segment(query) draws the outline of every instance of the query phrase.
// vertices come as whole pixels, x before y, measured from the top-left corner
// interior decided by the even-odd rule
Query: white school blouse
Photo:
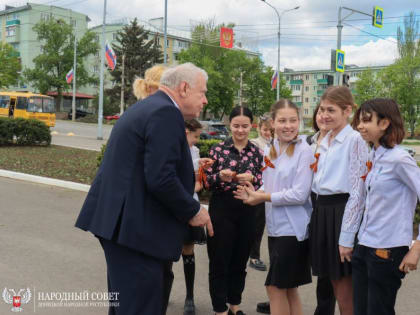
[[[199,168],[199,158],[200,160],[199,149],[195,146],[191,146],[190,149],[191,156],[192,158],[194,171],[197,172]],[[193,196],[195,200],[199,201],[198,195],[195,191]]]
[[[339,245],[349,247],[353,247],[356,234],[358,230],[363,213],[364,203],[364,183],[361,177],[367,172],[366,164],[368,157],[368,149],[367,145],[358,132],[353,129],[350,125],[346,125],[336,136],[329,145],[330,130],[322,140],[317,150],[320,155],[318,163],[318,171],[314,174],[312,186],[312,191],[319,195],[331,195],[343,193],[347,193],[350,195],[346,205],[343,217],[339,241]]]
[[[271,161],[276,168],[267,167],[263,172],[264,191],[271,194],[271,202],[266,202],[265,206],[266,212],[266,223],[268,235],[273,237],[286,236],[296,236],[299,242],[308,238],[308,226],[312,210],[309,198],[311,189],[312,175],[309,165],[314,162],[313,153],[311,147],[307,144],[305,139],[300,138],[298,143],[295,146],[294,154],[290,157],[284,152],[275,159]],[[279,145],[276,139],[274,143],[276,150],[279,154]],[[270,147],[266,147],[264,155],[269,156]]]
[[[365,182],[366,194],[366,205],[363,220],[358,235],[359,244],[374,248],[389,248],[410,245],[413,237],[413,221],[417,200],[420,196],[420,169],[413,158],[404,150],[399,146],[389,149],[379,146],[376,150],[372,150],[370,158],[373,164],[372,168],[367,177]]]

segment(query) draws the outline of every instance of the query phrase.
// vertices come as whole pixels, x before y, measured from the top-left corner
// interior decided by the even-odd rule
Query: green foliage
[[[44,94],[48,91],[55,90],[58,94],[58,100],[57,105],[61,103],[63,91],[69,90],[72,86],[67,83],[65,77],[68,71],[73,68],[74,56],[74,36],[72,26],[61,20],[50,19],[46,21],[40,21],[32,28],[37,34],[37,38],[41,45],[42,53],[33,59],[34,68],[30,69],[25,69],[24,74],[25,78],[39,91]],[[99,79],[86,70],[84,66],[84,62],[87,56],[98,53],[99,45],[93,32],[86,32],[82,38],[77,41],[77,56],[76,60],[77,64],[77,84],[78,88],[90,84],[97,84]]]
[[[132,92],[132,86],[136,76],[143,77],[146,70],[155,64],[162,63],[163,59],[157,36],[153,40],[148,40],[149,32],[137,23],[136,17],[129,26],[125,26],[122,31],[117,32],[116,44],[113,44],[113,49],[118,57],[118,61],[115,69],[111,73],[114,84],[113,88],[106,90],[106,93],[111,101],[107,104],[114,104],[119,106],[121,97],[122,71],[122,65],[123,55],[125,55],[124,68],[124,104],[129,105],[134,104],[137,100]],[[108,114],[114,114],[120,111],[118,106],[118,110]]]
[[[8,86],[15,85],[18,83],[20,75],[19,72],[21,70],[21,66],[16,52],[10,44],[4,43],[0,41],[0,88],[7,88]]]
[[[117,102],[116,98],[111,98],[111,94],[108,95],[108,93],[104,93],[103,97],[103,116],[113,115],[120,112],[120,103],[119,99]],[[92,104],[95,109],[96,109],[96,113],[98,112],[99,102],[99,94],[97,94],[93,100]]]
[[[200,157],[209,157],[209,152],[211,147],[216,144],[220,143],[223,140],[214,139],[210,139],[208,140],[200,140],[196,145],[199,149],[200,153]]]
[[[41,144],[50,145],[51,141],[51,136],[50,132],[49,127],[39,120],[18,118],[0,118],[0,145],[9,145],[13,144],[22,145],[37,145]]]
[[[420,43],[418,39],[420,35],[419,30],[419,24],[413,11],[404,20],[404,29],[398,27],[397,35],[399,56],[396,62],[385,70],[382,78],[390,97],[394,98],[401,106],[401,110],[405,121],[408,125],[412,137],[414,136],[416,125],[419,124],[420,108],[417,104],[420,104]]]
[[[361,73],[359,78],[356,82],[355,87],[355,98],[356,104],[361,105],[367,100],[379,97],[386,97],[385,93],[384,88],[381,81],[377,76],[379,77],[379,74],[376,76],[374,72],[369,68]]]
[[[243,83],[242,96],[242,103],[248,106],[256,114],[261,114],[268,110],[268,109],[275,100],[275,91],[272,91],[270,82],[273,71],[264,65],[262,61],[257,57],[248,57],[244,51],[232,49],[227,49],[219,47],[219,34],[220,28],[226,25],[216,25],[213,19],[199,24],[194,29],[192,33],[193,44],[186,50],[181,51],[178,56],[180,63],[191,62],[204,69],[208,73],[209,79],[207,85],[208,90],[207,94],[208,104],[203,110],[202,119],[206,119],[207,113],[212,113],[216,118],[221,119],[231,111],[240,88],[241,74]],[[290,90],[286,91],[283,86],[282,90],[286,97],[290,96]],[[233,27],[233,24],[228,24],[227,27]],[[286,85],[283,79],[282,84]]]

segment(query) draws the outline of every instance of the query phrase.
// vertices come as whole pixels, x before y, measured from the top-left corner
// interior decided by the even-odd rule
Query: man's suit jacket
[[[179,260],[183,242],[188,226],[188,221],[199,211],[200,205],[193,197],[194,187],[194,172],[190,152],[185,133],[184,119],[180,111],[163,91],[159,91],[151,96],[131,106],[121,117],[113,128],[102,163],[99,169],[76,222],[76,226],[101,238],[112,240],[122,245],[136,250],[150,256],[165,260]]]

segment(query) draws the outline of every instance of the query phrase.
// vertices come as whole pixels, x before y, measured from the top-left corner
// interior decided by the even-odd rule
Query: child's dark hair
[[[229,116],[229,121],[232,121],[233,118],[239,116],[245,116],[249,118],[252,124],[253,120],[253,115],[251,111],[248,107],[241,106],[237,106],[233,108]]]
[[[198,129],[202,129],[202,124],[201,126],[200,122],[195,119],[191,119],[189,120],[185,120],[185,128],[190,131],[193,132],[197,131]]]
[[[320,105],[318,104],[313,113],[312,123],[313,129],[314,129],[316,133],[317,132],[319,131],[319,127],[317,123],[316,119],[319,109]]]
[[[352,127],[356,129],[360,122],[360,116],[364,119],[371,121],[373,112],[377,113],[378,122],[383,119],[389,120],[389,125],[385,131],[384,135],[379,139],[379,143],[386,148],[392,148],[396,145],[401,143],[405,135],[404,126],[398,104],[394,100],[385,98],[375,98],[365,102],[359,107],[354,116],[352,123]]]
[[[291,101],[287,99],[281,99],[276,103],[271,106],[272,119],[274,122],[278,111],[281,109],[286,108],[290,108],[295,109],[298,117],[299,119],[299,109],[296,104]],[[269,155],[270,159],[276,159],[277,157],[277,153],[274,146],[274,138],[273,136],[273,141],[271,146]],[[294,152],[295,146],[296,143],[291,143],[287,148],[286,153],[288,156],[292,156]]]

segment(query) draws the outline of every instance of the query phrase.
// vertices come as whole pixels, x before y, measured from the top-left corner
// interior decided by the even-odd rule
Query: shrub
[[[38,145],[42,144],[49,145],[51,142],[51,136],[50,132],[49,127],[45,125],[42,121],[32,119],[14,118],[2,118],[0,121],[0,145],[9,145],[13,144],[22,145]]]
[[[0,145],[4,145],[8,144],[13,143],[13,128],[12,124],[13,120],[8,118],[0,118]]]
[[[209,152],[211,147],[216,144],[220,143],[223,140],[213,139],[209,139],[207,140],[200,140],[196,145],[199,149],[200,153],[200,157],[209,157]]]

